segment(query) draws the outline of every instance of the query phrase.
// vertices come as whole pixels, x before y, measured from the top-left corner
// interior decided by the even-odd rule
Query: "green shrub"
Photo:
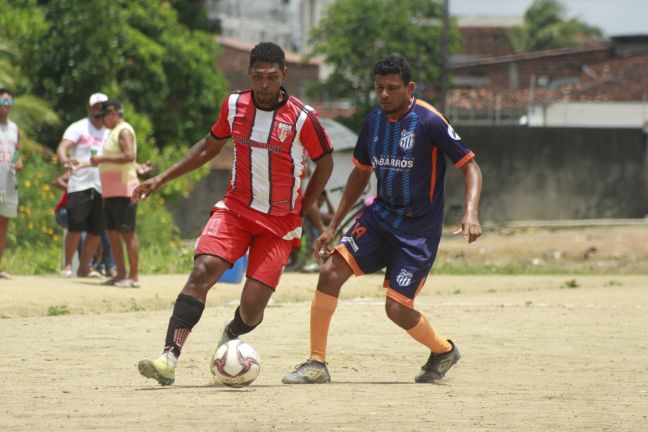
[[[50,185],[51,181],[62,173],[56,157],[44,152],[33,150],[24,152],[25,169],[18,175],[20,194],[18,217],[11,220],[8,234],[9,242],[1,267],[15,274],[44,274],[57,272],[60,268],[61,262],[63,229],[56,224],[53,209],[61,193]],[[183,244],[179,237],[179,233],[165,204],[167,199],[161,194],[156,194],[139,205],[136,230],[140,245],[140,272],[145,273],[183,273],[189,271],[192,265],[192,251]]]

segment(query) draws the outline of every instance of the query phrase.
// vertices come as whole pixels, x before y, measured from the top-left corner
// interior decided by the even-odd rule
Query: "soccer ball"
[[[214,376],[215,381],[231,387],[241,387],[249,385],[257,378],[260,370],[260,357],[256,350],[249,344],[239,339],[234,339],[225,343],[218,348],[212,359],[211,367],[211,371]]]

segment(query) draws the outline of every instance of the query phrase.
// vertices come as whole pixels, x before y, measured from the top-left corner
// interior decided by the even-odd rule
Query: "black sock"
[[[204,309],[205,305],[196,299],[190,296],[181,293],[176,300],[172,315],[169,321],[167,333],[165,341],[165,351],[171,350],[176,357],[179,357],[183,345],[192,329],[200,319]]]
[[[248,333],[255,329],[262,322],[263,318],[257,323],[253,325],[249,325],[243,322],[240,313],[240,306],[236,309],[234,318],[230,324],[227,327],[226,331],[228,336],[232,339],[238,338],[240,336]]]

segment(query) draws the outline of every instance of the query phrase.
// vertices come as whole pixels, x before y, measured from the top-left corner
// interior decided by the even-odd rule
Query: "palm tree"
[[[565,19],[565,7],[557,0],[535,0],[526,12],[522,26],[512,27],[509,31],[509,36],[514,49],[519,52],[552,49],[578,45],[603,39],[603,34],[600,29],[588,25],[577,19]]]
[[[52,109],[49,103],[45,100],[29,93],[23,93],[14,97],[14,107],[11,112],[11,119],[20,126],[22,149],[49,153],[44,146],[43,147],[28,137],[35,136],[39,128],[43,125],[56,125],[60,124],[60,118]],[[0,42],[0,87],[11,89],[14,93],[16,88],[24,87],[24,85],[27,81],[19,67],[15,65],[15,48],[7,39]]]

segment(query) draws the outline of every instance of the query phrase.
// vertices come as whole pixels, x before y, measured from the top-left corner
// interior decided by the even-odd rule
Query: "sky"
[[[648,0],[560,0],[566,10],[566,18],[577,18],[586,23],[600,28],[608,36],[635,34],[648,34]],[[450,15],[483,15],[506,16],[523,16],[527,8],[532,4],[533,0],[449,0],[450,10]]]

